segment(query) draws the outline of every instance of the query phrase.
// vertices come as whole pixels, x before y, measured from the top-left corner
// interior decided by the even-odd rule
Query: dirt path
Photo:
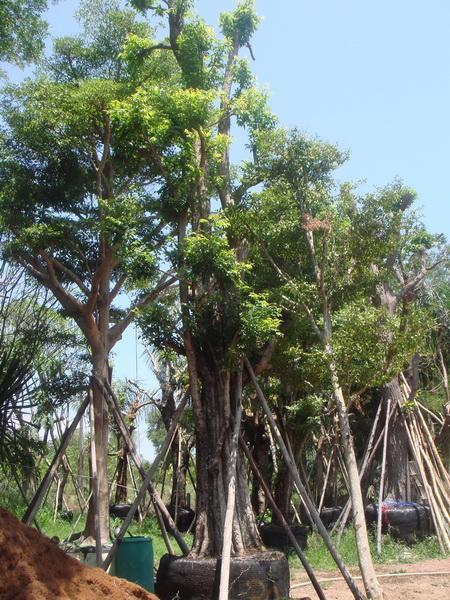
[[[401,573],[406,575],[399,577],[381,577],[379,580],[385,592],[386,600],[450,600],[450,559],[438,560],[434,559],[415,563],[376,565],[376,574],[384,574]],[[296,587],[297,584],[309,581],[302,570],[291,572],[291,598],[308,598],[316,600],[317,596],[312,586]],[[327,600],[354,600],[344,581],[340,580],[335,582],[327,582],[322,584]],[[317,571],[316,575],[319,581],[340,576],[339,572]],[[434,575],[414,575],[414,573],[437,573],[437,572],[446,574]],[[350,570],[354,576],[359,575],[359,569],[355,568]],[[358,585],[363,589],[361,580],[357,580]]]

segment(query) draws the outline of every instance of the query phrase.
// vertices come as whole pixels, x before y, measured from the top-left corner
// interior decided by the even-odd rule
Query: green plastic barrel
[[[135,536],[131,537],[125,537],[119,545],[115,560],[114,576],[116,576],[138,584],[148,591],[153,592],[154,588],[153,565],[153,550],[151,537]]]

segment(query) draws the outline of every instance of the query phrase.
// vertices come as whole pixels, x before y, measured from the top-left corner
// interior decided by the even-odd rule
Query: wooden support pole
[[[90,397],[88,393],[85,399],[80,406],[71,424],[64,433],[61,439],[61,444],[52,461],[44,477],[34,495],[21,521],[28,525],[33,521],[51,484],[71,438],[90,401]]]
[[[320,600],[326,600],[325,595],[313,571],[283,515],[279,509],[267,484],[257,466],[250,451],[245,443],[244,439],[240,435],[240,444],[249,462],[251,468],[259,482],[265,494],[267,500],[277,518],[285,530],[311,582]]]
[[[334,545],[326,529],[314,504],[309,497],[304,486],[301,481],[298,470],[289,453],[277,427],[266,399],[259,385],[252,367],[247,358],[245,358],[245,364],[257,393],[259,399],[268,420],[274,436],[277,440],[287,466],[292,476],[299,493],[306,505],[331,555],[336,563],[353,595],[356,600],[366,600],[364,594],[360,591]]]
[[[99,513],[99,485],[97,473],[97,463],[95,441],[95,423],[92,391],[90,391],[90,442],[91,466],[91,482],[92,496],[94,508],[94,524],[95,544],[96,566],[99,567],[102,562],[102,547],[100,534]]]
[[[365,475],[366,471],[370,466],[374,456],[383,437],[384,429],[383,430],[378,437],[378,439],[374,442],[376,431],[381,411],[382,403],[380,402],[372,428],[368,443],[360,470],[360,482]],[[343,532],[349,516],[351,508],[351,504],[350,499],[348,499],[340,516],[333,527],[331,533],[339,529],[338,539],[340,539]],[[389,417],[390,419],[392,416],[392,412]]]
[[[444,554],[446,551],[439,516],[430,487],[426,478],[421,459],[420,453],[416,445],[412,430],[403,414],[400,402],[398,400],[398,405],[406,430],[411,450],[419,470],[420,476],[430,504],[431,513],[441,550]],[[447,545],[449,545],[448,536],[447,537]]]
[[[381,555],[382,541],[381,531],[382,527],[382,509],[384,490],[384,484],[386,463],[387,445],[389,422],[390,407],[391,403],[391,398],[389,398],[387,403],[386,418],[384,433],[383,447],[382,462],[382,467],[380,480],[379,499],[378,505],[377,524],[377,552],[379,556]]]
[[[425,436],[429,447],[433,457],[436,462],[440,477],[441,477],[450,491],[450,476],[444,465],[425,420],[419,408],[418,413],[422,426],[422,427],[425,432]]]
[[[134,502],[130,508],[124,520],[109,552],[103,563],[102,567],[105,571],[109,567],[122,540],[137,510],[145,495],[153,477],[161,461],[167,452],[174,437],[180,419],[188,399],[187,393],[182,400],[173,416],[172,422],[159,453],[155,458],[150,468],[145,474],[144,480]],[[187,552],[182,549],[186,555],[189,551],[187,546],[183,539],[184,546]]]
[[[332,446],[330,454],[330,458],[326,469],[326,473],[325,477],[318,507],[318,508],[319,515],[323,506],[323,504],[325,497],[329,477],[331,469],[332,463],[335,448],[336,447]]]
[[[173,555],[174,551],[168,535],[166,527],[164,521],[158,506],[155,502],[154,506],[155,514],[156,515],[166,548],[169,554]]]
[[[121,413],[117,399],[108,383],[103,384],[94,374],[94,381],[102,389],[105,398],[118,426],[120,432],[124,439],[133,460],[143,480],[145,480],[147,475],[139,456],[136,451],[135,447]],[[147,486],[153,501],[158,507],[160,512],[168,524],[183,554],[186,555],[190,552],[187,545],[159,495],[151,480],[149,480]],[[183,411],[189,397],[187,392],[181,401],[179,406],[175,414]],[[161,453],[157,456],[161,458],[164,456],[170,445]]]
[[[226,509],[223,528],[223,538],[222,553],[220,563],[220,571],[219,600],[228,600],[232,537],[233,521],[235,504],[236,482],[236,468],[242,412],[242,378],[243,364],[241,359],[239,367],[239,371],[236,380],[236,401],[237,403],[230,447],[230,456],[228,468],[228,489]]]

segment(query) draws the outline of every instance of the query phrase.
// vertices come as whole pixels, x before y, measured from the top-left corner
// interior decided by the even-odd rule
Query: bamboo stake
[[[292,509],[294,513],[294,515],[297,521],[301,526],[302,524],[302,522],[299,514],[296,507],[295,506],[294,502],[291,499],[290,504]],[[262,523],[262,520],[261,521]]]
[[[436,500],[442,514],[442,518],[447,521],[450,526],[450,516],[447,509],[444,505],[444,501],[447,502],[447,506],[450,506],[450,502],[448,497],[443,489],[438,489],[440,481],[439,478],[439,474],[435,470],[433,465],[423,447],[423,442],[424,440],[418,427],[417,423],[414,423],[416,436],[422,444],[419,444],[419,450],[427,466],[429,471],[431,484],[434,494]]]
[[[399,401],[397,401],[399,406],[400,414],[404,422],[405,427],[410,445],[411,450],[415,458],[419,471],[430,505],[431,512],[434,524],[440,547],[442,552],[445,553],[445,549],[440,528],[440,524],[435,505],[430,488],[423,469],[420,455],[417,451],[416,445],[414,441],[413,434],[402,411],[401,405]]]
[[[220,564],[220,573],[219,600],[228,600],[232,536],[234,510],[235,506],[236,482],[236,466],[242,411],[242,377],[243,365],[241,359],[236,384],[236,392],[237,404],[233,429],[230,447],[230,457],[228,471],[228,489],[226,510],[223,528],[223,539],[222,552]]]
[[[329,551],[336,563],[353,595],[356,600],[365,600],[365,597],[354,582],[350,573],[340,557],[325,527],[322,522],[314,504],[310,499],[304,486],[301,481],[298,470],[289,453],[278,429],[269,407],[266,399],[259,385],[252,367],[247,358],[244,358],[245,364],[249,373],[264,411],[266,415],[275,438],[276,438],[285,460],[287,466],[291,473],[296,486],[300,495],[306,504],[317,527]]]
[[[418,412],[421,422],[422,426],[425,432],[425,436],[432,451],[432,453],[437,463],[440,475],[446,482],[450,491],[450,476],[443,463],[441,458],[428,427],[424,418],[419,408]]]
[[[88,393],[85,399],[79,408],[71,424],[64,433],[61,440],[61,444],[52,461],[46,473],[34,495],[21,521],[28,525],[33,521],[51,484],[67,447],[71,437],[74,432],[90,401],[90,397]]]
[[[285,530],[314,588],[320,600],[326,600],[324,593],[314,573],[289,526],[285,518],[279,509],[267,484],[257,465],[256,464],[250,451],[245,443],[244,439],[240,436],[240,444],[249,462],[250,466],[264,491],[266,498],[277,518]]]
[[[331,469],[333,455],[334,453],[335,447],[333,446],[331,450],[329,462],[328,463],[322,491],[318,507],[318,511],[320,515],[323,504],[325,497],[326,490]]]
[[[450,496],[448,495],[448,491],[445,486],[440,475],[440,472],[436,464],[425,450],[425,449],[430,450],[430,446],[427,446],[425,436],[416,421],[416,431],[418,436],[421,441],[421,445],[420,450],[426,463],[430,473],[430,478],[434,485],[434,482],[439,487],[440,493],[450,509]]]
[[[181,416],[189,396],[186,394],[182,400],[173,416],[172,422],[159,453],[155,458],[151,466],[146,473],[143,483],[136,497],[125,518],[108,554],[103,563],[102,567],[106,572],[114,557],[118,547],[122,540],[132,520],[137,509],[144,498],[151,481],[161,461],[168,450],[173,439]],[[186,549],[188,548],[183,540]]]
[[[387,444],[388,434],[389,419],[388,419],[390,412],[391,398],[388,399],[386,414],[386,420],[383,444],[382,464],[382,468],[380,482],[379,500],[378,504],[377,525],[377,552],[380,557],[381,554],[381,546],[382,512],[382,508],[384,489],[384,484],[386,461]]]
[[[91,398],[90,407],[90,418],[91,438],[90,442],[91,464],[91,478],[92,496],[94,508],[94,526],[95,544],[96,566],[99,567],[102,561],[102,554],[99,519],[99,486],[97,472],[96,452],[95,441],[95,427],[94,418],[93,395],[91,390],[89,394]]]
[[[437,421],[438,424],[442,426],[444,423],[444,419],[439,415],[435,413],[430,410],[419,401],[416,398],[415,403],[419,406],[421,410],[423,410],[432,418]]]
[[[341,449],[337,446],[337,459],[338,463],[346,489],[347,489],[348,492],[350,488],[349,486],[348,475],[345,465],[344,458],[343,458]]]
[[[169,554],[173,555],[174,551],[168,535],[166,527],[164,521],[158,506],[155,502],[154,506],[155,512],[158,522],[163,538],[165,544]]]
[[[380,401],[374,421],[366,450],[364,454],[363,461],[360,470],[360,480],[361,482],[366,473],[366,471],[370,465],[381,441],[383,437],[384,429],[380,434],[375,444],[374,445],[374,440],[379,419],[380,417],[382,404]],[[337,520],[331,531],[332,534],[339,527],[339,532],[338,537],[340,538],[343,532],[348,519],[351,508],[351,504],[350,499],[348,499],[340,516]],[[388,416],[391,417],[392,413]]]
[[[442,552],[444,552],[444,545],[440,528],[440,525],[435,505],[432,497],[432,493],[426,477],[417,443],[415,439],[413,428],[409,424],[403,414],[402,415],[410,444],[424,489],[429,503],[432,517],[439,543]]]
[[[142,461],[138,455],[119,408],[118,402],[113,391],[107,382],[104,384],[94,375],[95,382],[100,388],[104,392],[104,396],[112,412],[118,426],[120,432],[123,437],[128,448],[131,456],[143,480],[145,480],[146,476],[146,472],[142,465]],[[181,534],[178,530],[174,522],[152,482],[149,480],[148,488],[155,505],[157,505],[161,513],[168,524],[183,554],[187,556],[189,549]],[[181,401],[175,414],[181,413],[185,406],[189,397],[187,392]],[[162,458],[169,448],[170,444],[162,455],[160,452]]]
[[[423,446],[424,439],[419,429],[416,419],[412,419],[412,430],[415,437],[419,453],[419,458],[421,454],[429,470],[431,485],[427,478],[427,484],[432,495],[432,499],[436,506],[435,507],[437,513],[437,517],[440,523],[443,539],[449,550],[450,550],[450,541],[447,528],[444,522],[446,518],[448,521],[448,512],[444,506],[439,492],[436,488],[436,479],[432,464],[425,452]],[[422,462],[421,467],[426,478],[426,472]]]

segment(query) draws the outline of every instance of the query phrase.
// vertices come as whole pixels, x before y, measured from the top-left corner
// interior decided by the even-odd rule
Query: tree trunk
[[[255,413],[247,418],[244,417],[244,421],[243,428],[245,432],[245,440],[249,443],[252,450],[252,457],[260,473],[268,484],[270,484],[271,478],[271,453],[270,440],[267,434],[264,422],[261,418],[257,410]],[[251,488],[251,502],[253,510],[256,516],[260,518],[263,516],[266,509],[266,499],[264,491],[257,476],[253,472]]]
[[[408,449],[409,447],[407,434],[404,423],[399,414],[398,402],[402,403],[402,394],[397,375],[388,383],[382,386],[381,392],[381,396],[385,412],[389,398],[391,401],[391,406],[396,405],[397,407],[394,413],[394,417],[389,424],[389,434],[387,442],[387,451],[386,474],[385,496],[394,500],[407,501],[407,487]]]
[[[85,489],[84,470],[84,417],[82,417],[80,421],[79,427],[78,448],[77,473],[77,482],[79,490],[83,493]]]
[[[236,406],[235,395],[236,386],[234,381],[236,374],[226,370],[221,371],[214,365],[208,362],[204,356],[199,356],[196,361],[199,368],[199,379],[201,383],[200,406],[195,407],[197,440],[196,449],[197,471],[197,504],[196,509],[197,519],[191,556],[196,558],[205,557],[216,557],[220,555],[223,543],[223,525],[225,518],[227,481],[233,417]],[[263,547],[257,528],[250,501],[247,478],[242,452],[238,451],[236,468],[236,495],[232,529],[232,555],[242,555],[249,552],[262,551]]]
[[[284,463],[281,463],[275,480],[274,491],[274,499],[277,506],[284,519],[289,523],[290,519],[289,515],[290,509],[290,500],[292,489],[292,476]],[[274,514],[272,519],[274,523],[281,526],[282,522],[278,519],[276,514]]]
[[[174,515],[181,508],[187,508],[186,491],[186,482],[188,465],[190,456],[189,449],[182,439],[179,428],[174,437],[171,448],[172,452],[172,463],[173,467],[172,478],[172,487],[169,512]]]
[[[109,493],[107,477],[108,439],[108,407],[99,386],[94,383],[92,393],[95,438],[94,438],[98,484],[99,522],[100,537],[102,545],[109,540]],[[102,381],[107,381],[109,378],[109,370],[106,350],[101,349],[93,351],[92,357],[93,363],[93,371],[98,378]],[[84,535],[95,539],[95,506],[92,495],[89,505]]]
[[[334,398],[337,408],[340,430],[342,447],[349,483],[351,502],[359,564],[365,588],[368,595],[372,600],[382,600],[383,592],[377,580],[370,551],[359,474],[354,449],[353,438],[349,421],[346,405],[334,362],[330,359],[330,372]],[[326,348],[327,354],[332,355],[331,348]]]
[[[59,514],[64,508],[63,505],[65,488],[68,480],[69,472],[67,468],[66,468],[63,463],[61,471],[60,484],[58,487],[58,492],[56,500],[56,510]]]

